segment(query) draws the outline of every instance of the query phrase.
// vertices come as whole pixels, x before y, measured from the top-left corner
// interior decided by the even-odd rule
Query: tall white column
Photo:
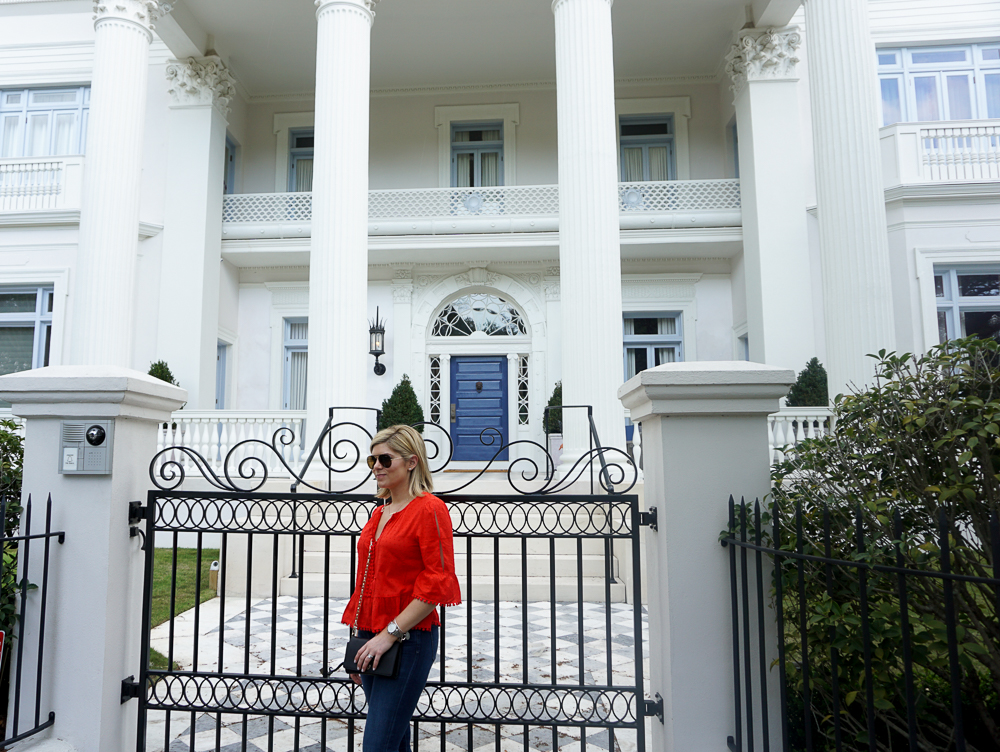
[[[317,42],[312,233],[310,276],[307,441],[312,442],[326,419],[328,406],[366,406],[366,382],[370,361],[368,350],[367,278],[370,39],[374,0],[316,0],[318,25]]]
[[[219,58],[213,57],[170,62],[166,69],[170,98],[167,177],[160,293],[160,309],[157,352],[170,366],[179,383],[187,389],[191,409],[211,409],[215,406],[223,193],[226,130],[229,102],[235,94],[234,81]]]
[[[95,1],[95,49],[76,271],[72,294],[70,362],[76,364],[131,366],[134,274],[138,244],[139,203],[149,54],[153,20],[165,11],[166,3],[156,0],[116,0],[112,2]]]
[[[615,392],[622,382],[622,329],[620,244],[611,10],[612,0],[554,0],[557,91],[561,316],[563,403],[567,405],[593,404],[595,421],[602,444],[625,449],[624,420]],[[564,439],[563,468],[575,461],[590,444],[585,412],[571,409],[563,413]]]
[[[831,397],[853,383],[859,387],[873,380],[873,361],[865,354],[895,347],[884,192],[881,174],[875,57],[868,22],[866,0],[805,0],[810,86],[823,282],[827,365]]]
[[[800,370],[810,358],[816,356],[808,241],[806,220],[803,160],[799,131],[798,78],[796,74],[797,52],[802,40],[797,28],[777,30],[743,30],[727,56],[727,70],[732,79],[738,129],[748,330],[751,361]]]

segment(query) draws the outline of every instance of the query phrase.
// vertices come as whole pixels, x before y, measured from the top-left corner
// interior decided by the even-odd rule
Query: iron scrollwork
[[[373,435],[362,423],[346,420],[334,423],[331,416],[297,472],[286,456],[297,440],[295,431],[285,425],[275,430],[269,442],[256,437],[235,443],[226,453],[217,472],[209,460],[192,447],[182,445],[166,447],[155,454],[149,465],[150,481],[161,491],[179,490],[191,470],[217,489],[230,492],[249,493],[261,489],[270,477],[269,463],[265,458],[271,455],[287,472],[295,490],[301,487],[323,494],[345,494],[357,490],[373,477],[364,460]],[[498,446],[493,456],[467,480],[454,488],[435,490],[436,495],[445,495],[466,489],[486,474],[498,462],[507,462],[506,477],[511,489],[522,495],[547,495],[566,491],[583,478],[596,478],[605,493],[616,495],[627,493],[637,482],[638,470],[632,458],[624,451],[615,447],[595,446],[584,452],[566,473],[557,474],[555,462],[546,447],[534,441],[522,439],[504,443],[501,431],[488,427],[478,435],[482,446]],[[435,475],[444,472],[454,459],[455,445],[449,433],[441,424],[425,420],[413,427],[435,429],[424,436],[430,472]],[[306,480],[307,471],[316,458],[329,477],[329,489]],[[519,455],[510,461],[498,459],[515,446]],[[337,478],[345,478],[344,488],[335,488]]]

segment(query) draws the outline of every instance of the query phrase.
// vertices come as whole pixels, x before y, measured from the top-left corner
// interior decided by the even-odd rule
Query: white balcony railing
[[[885,187],[915,183],[1000,180],[1000,119],[986,120],[952,121],[896,124],[880,129]]]
[[[83,167],[83,156],[6,159],[0,160],[0,212],[15,212],[39,210],[79,209]]]
[[[833,417],[830,409],[819,407],[801,407],[791,408],[785,407],[779,412],[769,416],[768,425],[769,448],[772,462],[782,461],[785,456],[784,449],[796,445],[805,439],[819,437],[829,434],[833,427]]]
[[[537,185],[478,188],[448,188],[381,190],[369,192],[369,235],[390,235],[541,232],[558,230],[559,194],[557,185]],[[728,180],[677,181],[619,184],[619,207],[622,229],[741,226],[740,181]],[[312,197],[310,193],[279,193],[275,194],[238,194],[225,196],[223,209],[224,239],[235,239],[310,236]]]
[[[276,443],[282,458],[297,473],[304,461],[303,436],[304,411],[278,411],[180,410],[173,414],[171,424],[164,424],[158,436],[158,452],[168,447],[187,447],[197,452],[208,461],[213,472],[221,475],[227,457],[232,449],[237,447],[228,463],[230,474],[238,473],[240,462],[249,457],[259,457],[267,466],[269,477],[288,477],[288,473],[275,452],[260,443],[240,443],[250,440],[270,445],[276,430],[287,428],[294,432],[294,442],[287,445]],[[159,460],[160,464],[170,460],[180,463],[186,472],[193,472],[194,466],[192,458],[179,450],[164,454]],[[248,471],[256,468],[260,478],[260,464],[249,463],[245,466]]]

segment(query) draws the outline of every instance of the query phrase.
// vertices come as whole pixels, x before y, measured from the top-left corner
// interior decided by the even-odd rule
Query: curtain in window
[[[941,121],[940,110],[938,101],[937,76],[922,76],[914,78],[914,83],[917,111],[917,120],[922,121]]]
[[[972,119],[971,81],[968,74],[946,75],[949,110],[948,115],[950,120],[961,120]]]
[[[289,340],[299,340],[308,341],[308,322],[289,322]]]
[[[75,112],[64,112],[55,114],[55,128],[53,150],[53,154],[58,155],[66,155],[71,154],[75,151],[79,151],[73,143],[73,136],[75,128],[75,123],[77,115]]]
[[[35,157],[48,155],[49,114],[47,113],[29,115],[28,124],[27,142],[25,146],[25,156]]]
[[[655,347],[655,364],[659,365],[676,362],[676,349],[673,347]]]
[[[308,192],[312,190],[313,174],[313,159],[309,158],[301,158],[296,160],[295,165],[296,181],[295,192]]]
[[[482,141],[497,141],[501,140],[501,130],[498,129],[494,130],[486,130],[482,131]]]
[[[676,319],[672,317],[667,318],[658,318],[658,333],[662,335],[676,335]]]
[[[987,118],[1000,118],[1000,74],[985,75],[986,100]]]
[[[627,357],[627,362],[626,369],[627,367],[626,381],[636,375],[636,349],[632,348],[628,348],[626,351]]]
[[[471,187],[473,184],[473,153],[456,154],[456,187]]]
[[[28,370],[33,367],[34,331],[33,325],[25,327],[0,327],[0,375],[13,373]]]
[[[453,136],[453,142],[469,142],[471,139],[469,131],[455,130]]]
[[[485,152],[480,155],[481,161],[481,186],[485,187],[496,186],[500,185],[499,167],[500,161],[498,152]]]
[[[307,367],[308,352],[294,351],[290,353],[289,386],[289,395],[288,410],[302,410],[306,408]]]
[[[0,138],[0,157],[7,158],[14,157],[17,151],[17,144],[19,137],[20,114],[4,115],[3,117],[2,138]]]
[[[649,159],[650,181],[665,181],[669,179],[669,155],[668,148],[664,146],[656,147],[651,146],[648,150]]]
[[[624,318],[624,333],[626,336],[635,335],[634,326],[634,318]]]
[[[622,160],[622,182],[639,182],[643,181],[643,170],[642,147],[628,147],[623,149]]]

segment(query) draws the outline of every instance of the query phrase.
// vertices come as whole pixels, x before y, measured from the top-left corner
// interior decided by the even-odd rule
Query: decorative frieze
[[[230,109],[229,104],[234,97],[236,92],[234,79],[220,58],[213,56],[199,59],[189,58],[184,61],[176,60],[169,62],[166,68],[168,91],[174,107],[208,105],[216,106],[224,116],[228,116]]]
[[[748,30],[741,31],[737,42],[733,44],[726,58],[726,70],[733,82],[731,87],[735,94],[739,94],[748,81],[794,78],[798,61],[797,52],[803,40],[797,26],[786,29]]]
[[[557,282],[553,283],[547,283],[544,287],[544,294],[546,301],[558,301],[560,298],[560,284]]]
[[[409,284],[393,284],[392,289],[392,294],[394,303],[409,303],[412,301],[413,285]]]
[[[154,21],[170,12],[173,4],[162,0],[95,0],[93,7],[95,25],[107,20],[122,20],[131,22],[142,27],[148,32],[154,28]]]

